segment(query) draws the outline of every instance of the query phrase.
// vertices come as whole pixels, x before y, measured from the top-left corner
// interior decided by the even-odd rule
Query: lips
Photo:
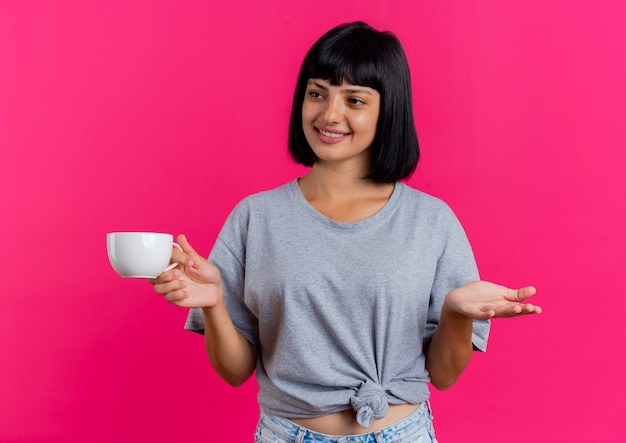
[[[332,144],[337,143],[344,139],[345,137],[349,135],[349,132],[343,132],[335,130],[331,130],[325,129],[315,128],[316,133],[319,139],[323,142],[328,144]]]
[[[338,138],[346,134],[343,133],[326,131],[321,129],[320,129],[317,130],[323,135],[327,137],[334,138]]]

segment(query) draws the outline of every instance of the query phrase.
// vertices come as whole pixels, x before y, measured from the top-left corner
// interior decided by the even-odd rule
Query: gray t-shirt
[[[357,412],[357,421],[364,426],[387,414],[388,404],[421,403],[429,398],[429,375],[425,367],[424,345],[431,339],[438,322],[444,297],[451,290],[478,278],[475,260],[464,230],[449,207],[438,199],[398,182],[387,204],[371,218],[356,223],[340,223],[323,216],[308,203],[295,180],[276,189],[252,195],[241,201],[229,216],[218,237],[209,258],[221,271],[228,311],[236,327],[260,351],[256,374],[259,387],[259,404],[268,412],[285,417],[298,418],[315,417],[352,408]],[[477,349],[485,351],[490,322],[475,320],[472,340]],[[185,328],[202,332],[205,323],[200,309],[191,309]]]

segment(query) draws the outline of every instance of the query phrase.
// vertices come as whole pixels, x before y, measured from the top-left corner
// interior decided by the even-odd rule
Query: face
[[[338,86],[331,85],[329,81],[321,79],[309,79],[302,109],[302,120],[305,137],[320,162],[355,162],[365,169],[369,168],[369,148],[374,139],[380,110],[380,93],[372,88],[349,84],[345,82]]]

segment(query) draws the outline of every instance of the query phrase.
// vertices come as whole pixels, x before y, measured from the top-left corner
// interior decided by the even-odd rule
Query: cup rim
[[[122,234],[149,234],[162,235],[166,235],[173,236],[173,234],[168,233],[164,232],[150,231],[113,231],[107,233],[107,236],[113,234],[117,235]]]

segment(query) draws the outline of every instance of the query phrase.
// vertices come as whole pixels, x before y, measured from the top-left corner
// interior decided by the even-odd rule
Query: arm
[[[452,311],[444,302],[439,323],[431,340],[426,349],[426,367],[430,375],[431,382],[438,390],[444,390],[452,386],[458,379],[470,361],[473,350],[472,339],[472,331],[473,323],[471,318]]]
[[[469,363],[473,349],[472,340],[472,320],[486,320],[497,317],[504,318],[541,313],[541,308],[528,303],[523,303],[526,299],[535,294],[535,288],[530,286],[515,290],[484,281],[475,281],[467,284],[448,293],[442,307],[440,321],[429,345],[426,350],[426,366],[430,374],[432,384],[438,389],[447,389],[455,383]]]
[[[204,332],[206,351],[211,364],[221,377],[232,386],[238,386],[244,383],[253,373],[256,367],[257,355],[256,350],[234,326],[229,316],[223,298],[214,308],[202,308],[205,320],[205,327]]]
[[[253,373],[256,367],[256,350],[235,327],[226,308],[222,283],[218,268],[197,254],[183,235],[176,238],[183,250],[174,249],[172,259],[179,264],[175,269],[165,272],[151,281],[157,293],[164,295],[166,300],[179,307],[192,308],[202,308],[205,321],[204,337],[207,354],[216,372],[228,383],[234,386],[238,386],[245,382]]]

